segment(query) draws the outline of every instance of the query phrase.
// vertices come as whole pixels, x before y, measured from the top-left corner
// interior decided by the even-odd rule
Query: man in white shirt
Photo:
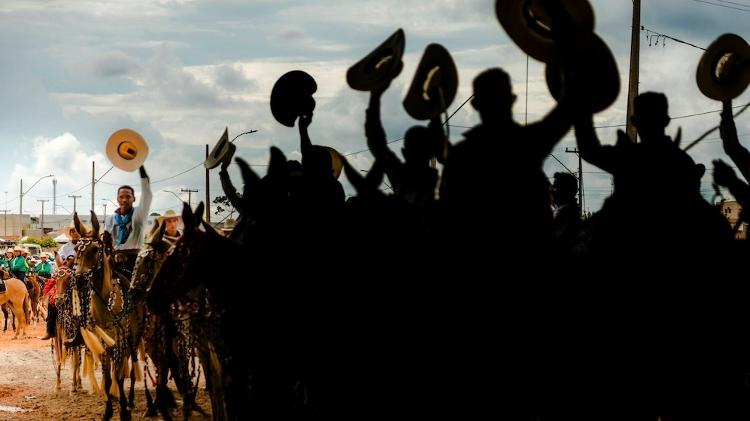
[[[138,206],[133,206],[136,199],[134,189],[126,184],[118,188],[117,197],[119,208],[105,220],[104,228],[106,241],[111,241],[110,245],[116,250],[115,261],[121,263],[125,263],[123,268],[132,271],[138,251],[143,247],[144,239],[144,231],[152,199],[152,193],[150,187],[150,182],[144,167],[139,167],[141,182],[141,200]]]

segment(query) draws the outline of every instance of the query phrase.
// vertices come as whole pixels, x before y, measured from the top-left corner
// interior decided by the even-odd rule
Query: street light
[[[22,213],[23,199],[24,195],[28,193],[32,188],[42,180],[46,178],[55,177],[51,174],[46,176],[41,177],[37,180],[24,192],[23,189],[23,179],[20,180],[20,187],[19,194],[20,192],[19,209],[19,220],[20,232],[19,241],[23,234]]]
[[[177,194],[174,192],[173,191],[164,189],[162,191],[170,193],[176,197],[180,202],[182,204],[184,202],[182,198]]]

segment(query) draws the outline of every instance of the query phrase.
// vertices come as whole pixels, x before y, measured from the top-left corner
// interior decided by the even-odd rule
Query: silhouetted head
[[[551,188],[552,199],[554,204],[559,206],[568,203],[575,203],[575,196],[577,192],[578,186],[576,177],[569,173],[558,172],[553,175],[554,179]]]
[[[413,126],[405,132],[404,141],[404,146],[402,149],[402,153],[406,161],[406,162],[417,163],[427,161],[435,155],[434,139],[430,137],[434,135],[427,127],[421,126]]]
[[[647,92],[637,96],[634,101],[634,113],[631,118],[633,123],[642,139],[646,142],[653,138],[662,138],[664,135],[664,131],[670,120],[668,113],[668,104],[666,96],[664,94],[652,92]]]
[[[320,177],[333,177],[332,159],[329,151],[324,147],[316,145],[311,148],[309,152],[304,155],[302,164],[304,168],[305,176]]]
[[[499,68],[491,68],[479,74],[473,81],[474,97],[472,100],[472,105],[479,113],[484,123],[495,121],[499,118],[511,118],[511,109],[516,97],[512,92],[509,74]]]

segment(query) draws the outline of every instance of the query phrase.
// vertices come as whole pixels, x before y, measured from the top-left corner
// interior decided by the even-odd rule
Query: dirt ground
[[[55,370],[50,342],[39,340],[44,334],[44,324],[27,328],[27,339],[12,340],[14,333],[9,330],[3,333],[0,329],[0,420],[74,420],[78,421],[101,420],[104,410],[104,402],[101,395],[90,395],[90,386],[87,379],[83,380],[83,392],[71,393],[72,375],[69,363],[63,368],[61,374],[63,388],[59,391],[55,390]],[[142,381],[136,385],[136,406],[132,413],[132,420],[145,419],[146,402]],[[210,415],[210,405],[207,394],[201,388],[197,398],[198,404]],[[175,419],[181,419],[179,395],[171,384],[175,396],[178,400],[178,408],[172,414]],[[190,420],[206,420],[211,419],[194,411]],[[119,419],[118,407],[116,403],[114,420]],[[101,381],[101,370],[97,369],[97,381]],[[129,388],[129,379],[124,384]],[[161,416],[149,419],[160,420]],[[150,385],[152,396],[154,392]]]

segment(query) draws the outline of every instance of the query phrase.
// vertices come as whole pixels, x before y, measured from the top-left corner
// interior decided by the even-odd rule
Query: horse
[[[58,315],[55,328],[55,336],[53,339],[53,349],[55,357],[56,371],[56,385],[55,389],[59,391],[61,388],[61,369],[66,359],[70,354],[72,362],[71,366],[73,373],[71,393],[74,393],[82,389],[82,384],[80,372],[81,358],[80,347],[76,346],[66,346],[67,332],[66,325],[78,325],[73,323],[71,318],[72,312],[72,291],[70,287],[72,278],[72,272],[66,268],[61,268],[57,273],[55,278],[56,282],[55,288],[56,292],[56,306],[58,310]]]
[[[142,343],[146,353],[153,361],[156,372],[156,400],[152,402],[149,394],[146,395],[148,408],[146,416],[154,416],[159,412],[165,420],[171,420],[170,409],[175,408],[177,403],[167,385],[171,373],[179,392],[183,399],[183,416],[186,421],[194,410],[206,415],[202,408],[195,403],[195,389],[192,378],[198,379],[194,370],[191,375],[190,364],[194,363],[193,354],[194,348],[189,319],[175,320],[170,316],[169,307],[166,302],[158,305],[138,305],[144,303],[156,277],[172,248],[172,242],[163,238],[166,226],[157,220],[143,248],[138,254],[131,279],[131,298],[135,303],[131,323],[134,344]],[[206,360],[201,357],[201,363]]]
[[[26,337],[26,328],[31,310],[31,305],[28,291],[24,282],[15,278],[5,279],[6,289],[5,293],[0,294],[0,306],[8,303],[15,317],[18,321],[18,326],[13,339],[17,339],[20,335],[21,339]],[[7,324],[7,315],[6,322]]]
[[[26,276],[28,290],[31,303],[31,313],[36,324],[38,324],[40,320],[40,313],[42,313],[42,319],[46,320],[46,314],[43,309],[43,300],[40,300],[42,289],[35,272],[29,271]]]
[[[241,336],[233,328],[231,318],[238,320],[243,318],[244,307],[239,303],[243,296],[220,279],[231,279],[231,268],[211,265],[212,259],[231,249],[241,250],[237,243],[217,233],[212,229],[200,230],[203,207],[201,202],[193,213],[187,204],[183,205],[182,217],[185,229],[184,234],[170,251],[149,292],[147,301],[150,308],[168,307],[172,320],[190,320],[191,335],[197,343],[200,358],[205,371],[206,386],[210,394],[212,410],[212,419],[216,421],[242,419],[247,417],[252,404],[248,350],[241,341]],[[242,257],[237,254],[237,262]]]
[[[88,349],[101,361],[103,377],[104,391],[107,399],[103,418],[106,421],[110,420],[113,414],[113,401],[112,390],[114,377],[119,397],[120,411],[120,420],[130,421],[131,415],[123,384],[134,345],[130,343],[131,335],[130,317],[132,303],[129,292],[129,280],[114,272],[110,264],[110,257],[99,235],[100,226],[96,215],[92,210],[91,214],[92,230],[86,229],[81,223],[76,212],[74,216],[74,227],[81,237],[76,247],[77,257],[76,277],[81,277],[91,287],[89,314],[89,323],[94,326],[94,331],[82,327],[81,333]]]

